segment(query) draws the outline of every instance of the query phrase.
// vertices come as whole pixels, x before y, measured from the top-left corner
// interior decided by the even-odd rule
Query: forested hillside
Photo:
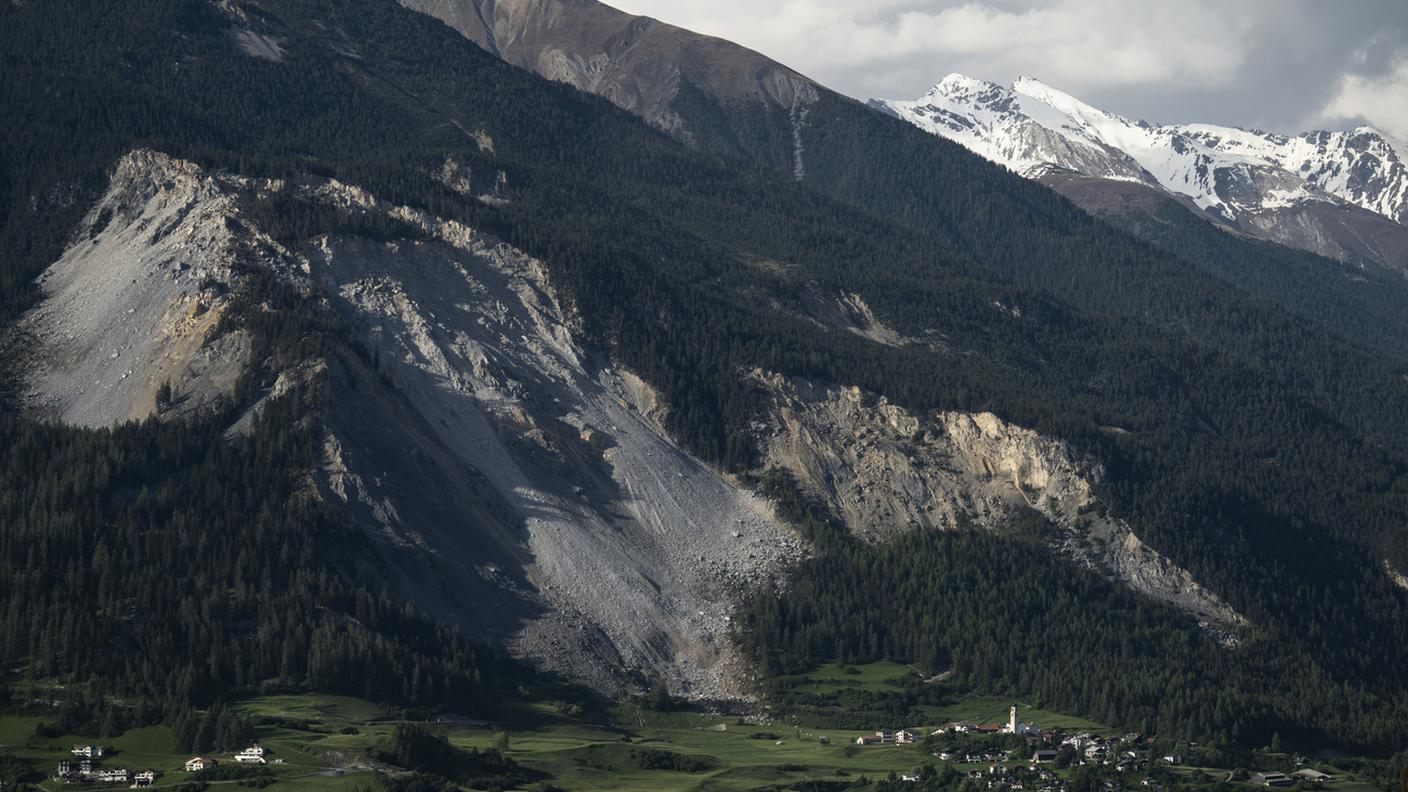
[[[43,685],[55,680],[100,681],[93,695],[69,694],[56,725],[62,732],[113,733],[155,720],[176,718],[196,729],[188,709],[262,687],[337,691],[400,706],[432,709],[450,704],[468,711],[491,712],[504,686],[516,684],[523,672],[501,649],[481,645],[418,614],[413,604],[391,600],[380,582],[380,562],[368,541],[311,491],[310,471],[323,454],[319,422],[325,399],[316,382],[260,404],[243,433],[228,428],[283,365],[315,355],[366,355],[342,329],[296,295],[253,289],[238,298],[268,308],[244,322],[256,338],[255,366],[217,410],[191,421],[146,421],[104,430],[81,430],[36,423],[13,415],[0,415],[0,589],[5,592],[0,658],[7,668],[22,670],[6,684]]]
[[[746,426],[761,416],[741,373],[754,367],[867,389],[913,408],[983,410],[1062,439],[1105,463],[1111,508],[1250,619],[1260,678],[1242,685],[1238,663],[1209,663],[1199,672],[1269,710],[1278,684],[1320,702],[1347,690],[1356,703],[1338,740],[1378,748],[1408,743],[1396,696],[1408,683],[1408,596],[1383,573],[1384,558],[1408,570],[1408,368],[1104,225],[1047,191],[906,128],[847,124],[852,105],[828,99],[811,112],[838,118],[809,127],[807,184],[726,156],[694,153],[604,102],[506,66],[439,23],[384,0],[264,0],[239,4],[240,16],[199,0],[137,0],[119,5],[60,0],[0,6],[0,104],[26,123],[0,127],[0,171],[8,185],[0,239],[0,280],[8,318],[34,302],[33,277],[55,257],[117,157],[137,144],[249,175],[327,174],[495,234],[546,262],[555,285],[580,314],[585,337],[655,386],[669,403],[668,428],[693,453],[735,472],[753,464]],[[349,655],[375,658],[378,678],[398,678],[406,702],[475,694],[472,652],[357,583],[333,514],[297,511],[297,477],[313,442],[297,428],[317,411],[317,393],[285,403],[250,440],[221,440],[220,422],[127,427],[114,433],[83,433],[7,418],[4,465],[17,497],[5,503],[6,609],[35,641],[7,648],[38,675],[99,673],[139,679],[113,620],[80,616],[88,601],[150,623],[178,669],[194,662],[190,689],[245,685],[287,673],[321,689],[346,689]],[[855,585],[818,596],[818,609],[761,614],[759,630],[827,636],[774,660],[784,668],[833,655],[955,656],[1000,670],[981,682],[1005,691],[1040,682],[992,661],[1005,647],[951,633],[938,649],[901,624],[884,642],[852,635],[820,607],[846,609],[845,595],[888,584],[869,572],[903,552],[966,570],[965,549],[997,558],[972,584],[1031,560],[1028,548],[996,539],[915,538],[895,548],[850,547],[816,563]],[[1033,584],[1050,595],[981,609],[989,637],[1023,626],[1036,644],[1068,645],[1050,598],[1088,596],[1110,608],[1141,607],[1097,580],[1060,581],[1061,568],[1036,569]],[[887,347],[807,318],[798,294],[811,283],[860,294],[903,335],[935,341]],[[1050,692],[1078,711],[1103,710],[1130,670],[1064,650],[1045,655],[1050,675],[1101,681]],[[507,178],[503,201],[469,201],[431,177],[448,156]],[[1195,665],[1214,652],[1187,621],[1159,609],[1121,624],[1187,650],[1178,656]],[[1215,716],[1108,706],[1112,718],[1152,717],[1156,728],[1237,738],[1258,732]],[[246,25],[280,43],[281,61],[245,55],[228,32]],[[264,629],[311,636],[304,661],[256,637]],[[69,571],[84,584],[29,606],[10,592],[39,597],[39,585]],[[290,317],[273,336],[297,352],[320,331]],[[385,643],[329,619],[333,611],[387,625]],[[114,564],[152,564],[153,582],[101,575]],[[929,585],[930,566],[898,565],[894,584]],[[36,461],[39,439],[88,464]],[[231,656],[216,623],[256,635]],[[289,217],[284,231],[296,237],[320,231],[317,217]],[[890,168],[846,155],[865,146],[889,151]],[[188,618],[161,598],[185,593],[203,604]],[[43,647],[51,619],[69,643]],[[931,603],[958,622],[957,597]],[[1276,716],[1298,722],[1307,712],[1283,707]],[[169,543],[149,545],[152,530],[170,531]],[[440,680],[414,685],[416,667]],[[225,552],[252,542],[265,553]]]

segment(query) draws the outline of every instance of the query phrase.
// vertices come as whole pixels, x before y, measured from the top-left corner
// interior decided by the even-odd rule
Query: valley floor
[[[507,756],[537,780],[521,789],[610,790],[730,790],[789,789],[805,781],[849,782],[910,774],[926,763],[967,775],[988,772],[988,762],[942,761],[921,744],[858,746],[855,739],[875,730],[820,728],[786,715],[772,719],[690,711],[660,712],[635,703],[619,703],[605,716],[589,722],[564,715],[550,704],[516,704],[504,710],[500,720],[490,723],[450,714],[427,726],[461,749],[507,749]],[[269,751],[271,762],[247,778],[202,779],[182,771],[188,755],[174,753],[171,730],[164,726],[133,729],[117,738],[99,740],[87,735],[34,737],[41,716],[0,716],[0,756],[12,755],[46,778],[36,786],[50,792],[101,785],[69,785],[52,779],[55,767],[75,744],[100,743],[112,752],[100,766],[159,771],[154,789],[202,790],[189,782],[205,780],[209,786],[254,787],[277,792],[351,792],[380,788],[381,772],[402,773],[370,758],[373,748],[385,742],[402,719],[377,705],[355,698],[313,694],[260,696],[233,705],[255,723],[258,742]],[[909,667],[887,662],[858,667],[827,666],[797,681],[793,690],[805,695],[849,690],[883,696],[917,673]],[[1010,701],[994,697],[957,694],[949,704],[920,706],[925,723],[875,723],[875,728],[917,728],[924,734],[949,722],[1004,722]],[[1160,765],[1160,773],[1132,772],[1119,777],[1126,788],[1171,789],[1195,788],[1252,789],[1250,783],[1227,783],[1231,769]],[[1022,708],[1023,716],[1049,728],[1115,737],[1116,731],[1084,719],[1036,708]],[[1372,792],[1378,788],[1366,778],[1319,762],[1315,766],[1334,770],[1336,780],[1323,788],[1345,792]],[[1078,768],[1059,769],[1047,764],[1053,775],[1042,789],[1065,789]],[[235,762],[227,753],[215,753],[223,771]],[[1000,763],[1016,768],[1028,766],[1024,758]],[[1293,758],[1278,756],[1290,772]],[[676,769],[653,769],[663,762]],[[1002,788],[1023,788],[998,781]],[[102,787],[125,790],[126,784]],[[985,789],[987,777],[976,780]]]

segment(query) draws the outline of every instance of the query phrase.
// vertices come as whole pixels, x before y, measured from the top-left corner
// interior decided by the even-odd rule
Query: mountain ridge
[[[1137,182],[1161,189],[1218,223],[1258,236],[1343,259],[1372,261],[1402,270],[1408,267],[1408,163],[1403,156],[1408,147],[1368,126],[1345,132],[1317,131],[1285,135],[1206,124],[1157,124],[1132,120],[1094,107],[1033,77],[1021,76],[1009,87],[955,73],[947,76],[914,101],[872,100],[870,105],[955,142],[1026,177],[1040,180],[1054,172],[1067,171],[1088,177]]]

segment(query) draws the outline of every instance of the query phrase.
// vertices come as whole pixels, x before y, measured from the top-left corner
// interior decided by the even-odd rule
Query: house
[[[1290,775],[1292,778],[1299,781],[1304,781],[1312,783],[1327,783],[1334,780],[1333,776],[1317,770],[1309,768],[1305,768],[1296,771]]]
[[[198,756],[190,759],[185,763],[185,770],[188,772],[198,772],[218,765],[218,761],[214,758]]]
[[[1250,780],[1251,784],[1273,787],[1289,786],[1293,784],[1293,780],[1283,773],[1267,771],[1254,774]]]
[[[893,730],[885,729],[880,729],[875,732],[875,736],[880,737],[882,743],[889,744],[896,742],[895,732]]]
[[[234,758],[237,763],[249,763],[266,764],[265,751],[262,747],[256,745],[245,749],[234,755]]]
[[[877,735],[863,735],[856,738],[855,744],[860,745],[879,745],[883,743],[883,741],[881,737]]]
[[[156,771],[149,769],[135,774],[130,788],[144,788],[152,786],[156,778]]]
[[[1181,765],[1183,761],[1182,755],[1177,754],[1164,755],[1163,760],[1166,764],[1175,765]]]
[[[1043,763],[1054,762],[1058,757],[1058,752],[1054,749],[1039,749],[1034,752],[1031,762],[1036,763]]]
[[[66,780],[75,779],[79,776],[78,763],[68,760],[62,760],[57,763],[55,778],[61,780]]]
[[[912,744],[921,741],[923,737],[922,731],[917,729],[904,729],[895,733],[894,740],[897,744]]]
[[[82,759],[77,762],[77,770],[78,774],[85,777],[90,775],[93,773],[94,767],[92,760],[88,759]]]
[[[75,745],[71,750],[71,754],[75,756],[89,759],[100,758],[104,755],[104,748],[99,745]]]
[[[113,768],[95,771],[92,778],[101,783],[127,783],[130,779],[130,771],[125,768]]]
[[[942,761],[952,761],[956,759],[957,755],[952,752],[945,751],[937,754],[937,757]]]

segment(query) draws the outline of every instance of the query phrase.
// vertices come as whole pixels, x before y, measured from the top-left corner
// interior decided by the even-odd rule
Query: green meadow
[[[783,788],[805,780],[854,780],[908,772],[935,758],[916,745],[857,746],[854,739],[873,730],[821,728],[784,717],[770,722],[689,711],[658,712],[626,702],[588,722],[564,716],[548,704],[514,705],[492,724],[434,723],[422,724],[461,749],[506,749],[506,755],[535,776],[523,789],[534,790],[550,785],[566,790],[717,791]],[[378,774],[401,772],[371,760],[372,750],[385,742],[401,721],[398,714],[358,698],[306,694],[264,696],[230,703],[255,723],[257,739],[279,762],[266,765],[269,775],[259,780],[209,780],[209,786],[256,786],[276,792],[331,792],[378,789]],[[173,753],[171,729],[162,726],[133,729],[116,738],[98,740],[89,735],[34,738],[40,717],[0,717],[0,754],[14,754],[48,777],[74,744],[98,743],[116,750],[101,766],[160,770],[155,788],[173,790],[194,779],[182,770],[187,755]],[[793,690],[821,694],[853,690],[896,694],[925,681],[913,668],[888,662],[860,667],[827,666],[793,682]],[[952,692],[941,705],[924,705],[925,723],[877,723],[873,726],[934,728],[951,721],[999,722],[1006,719],[1010,700]],[[1046,728],[1114,733],[1104,725],[1045,709],[1021,707],[1021,716]],[[1372,788],[1346,776],[1331,787],[1346,792],[1371,792]],[[39,786],[50,792],[76,789],[46,778]],[[216,754],[223,764],[234,764],[232,756]]]

